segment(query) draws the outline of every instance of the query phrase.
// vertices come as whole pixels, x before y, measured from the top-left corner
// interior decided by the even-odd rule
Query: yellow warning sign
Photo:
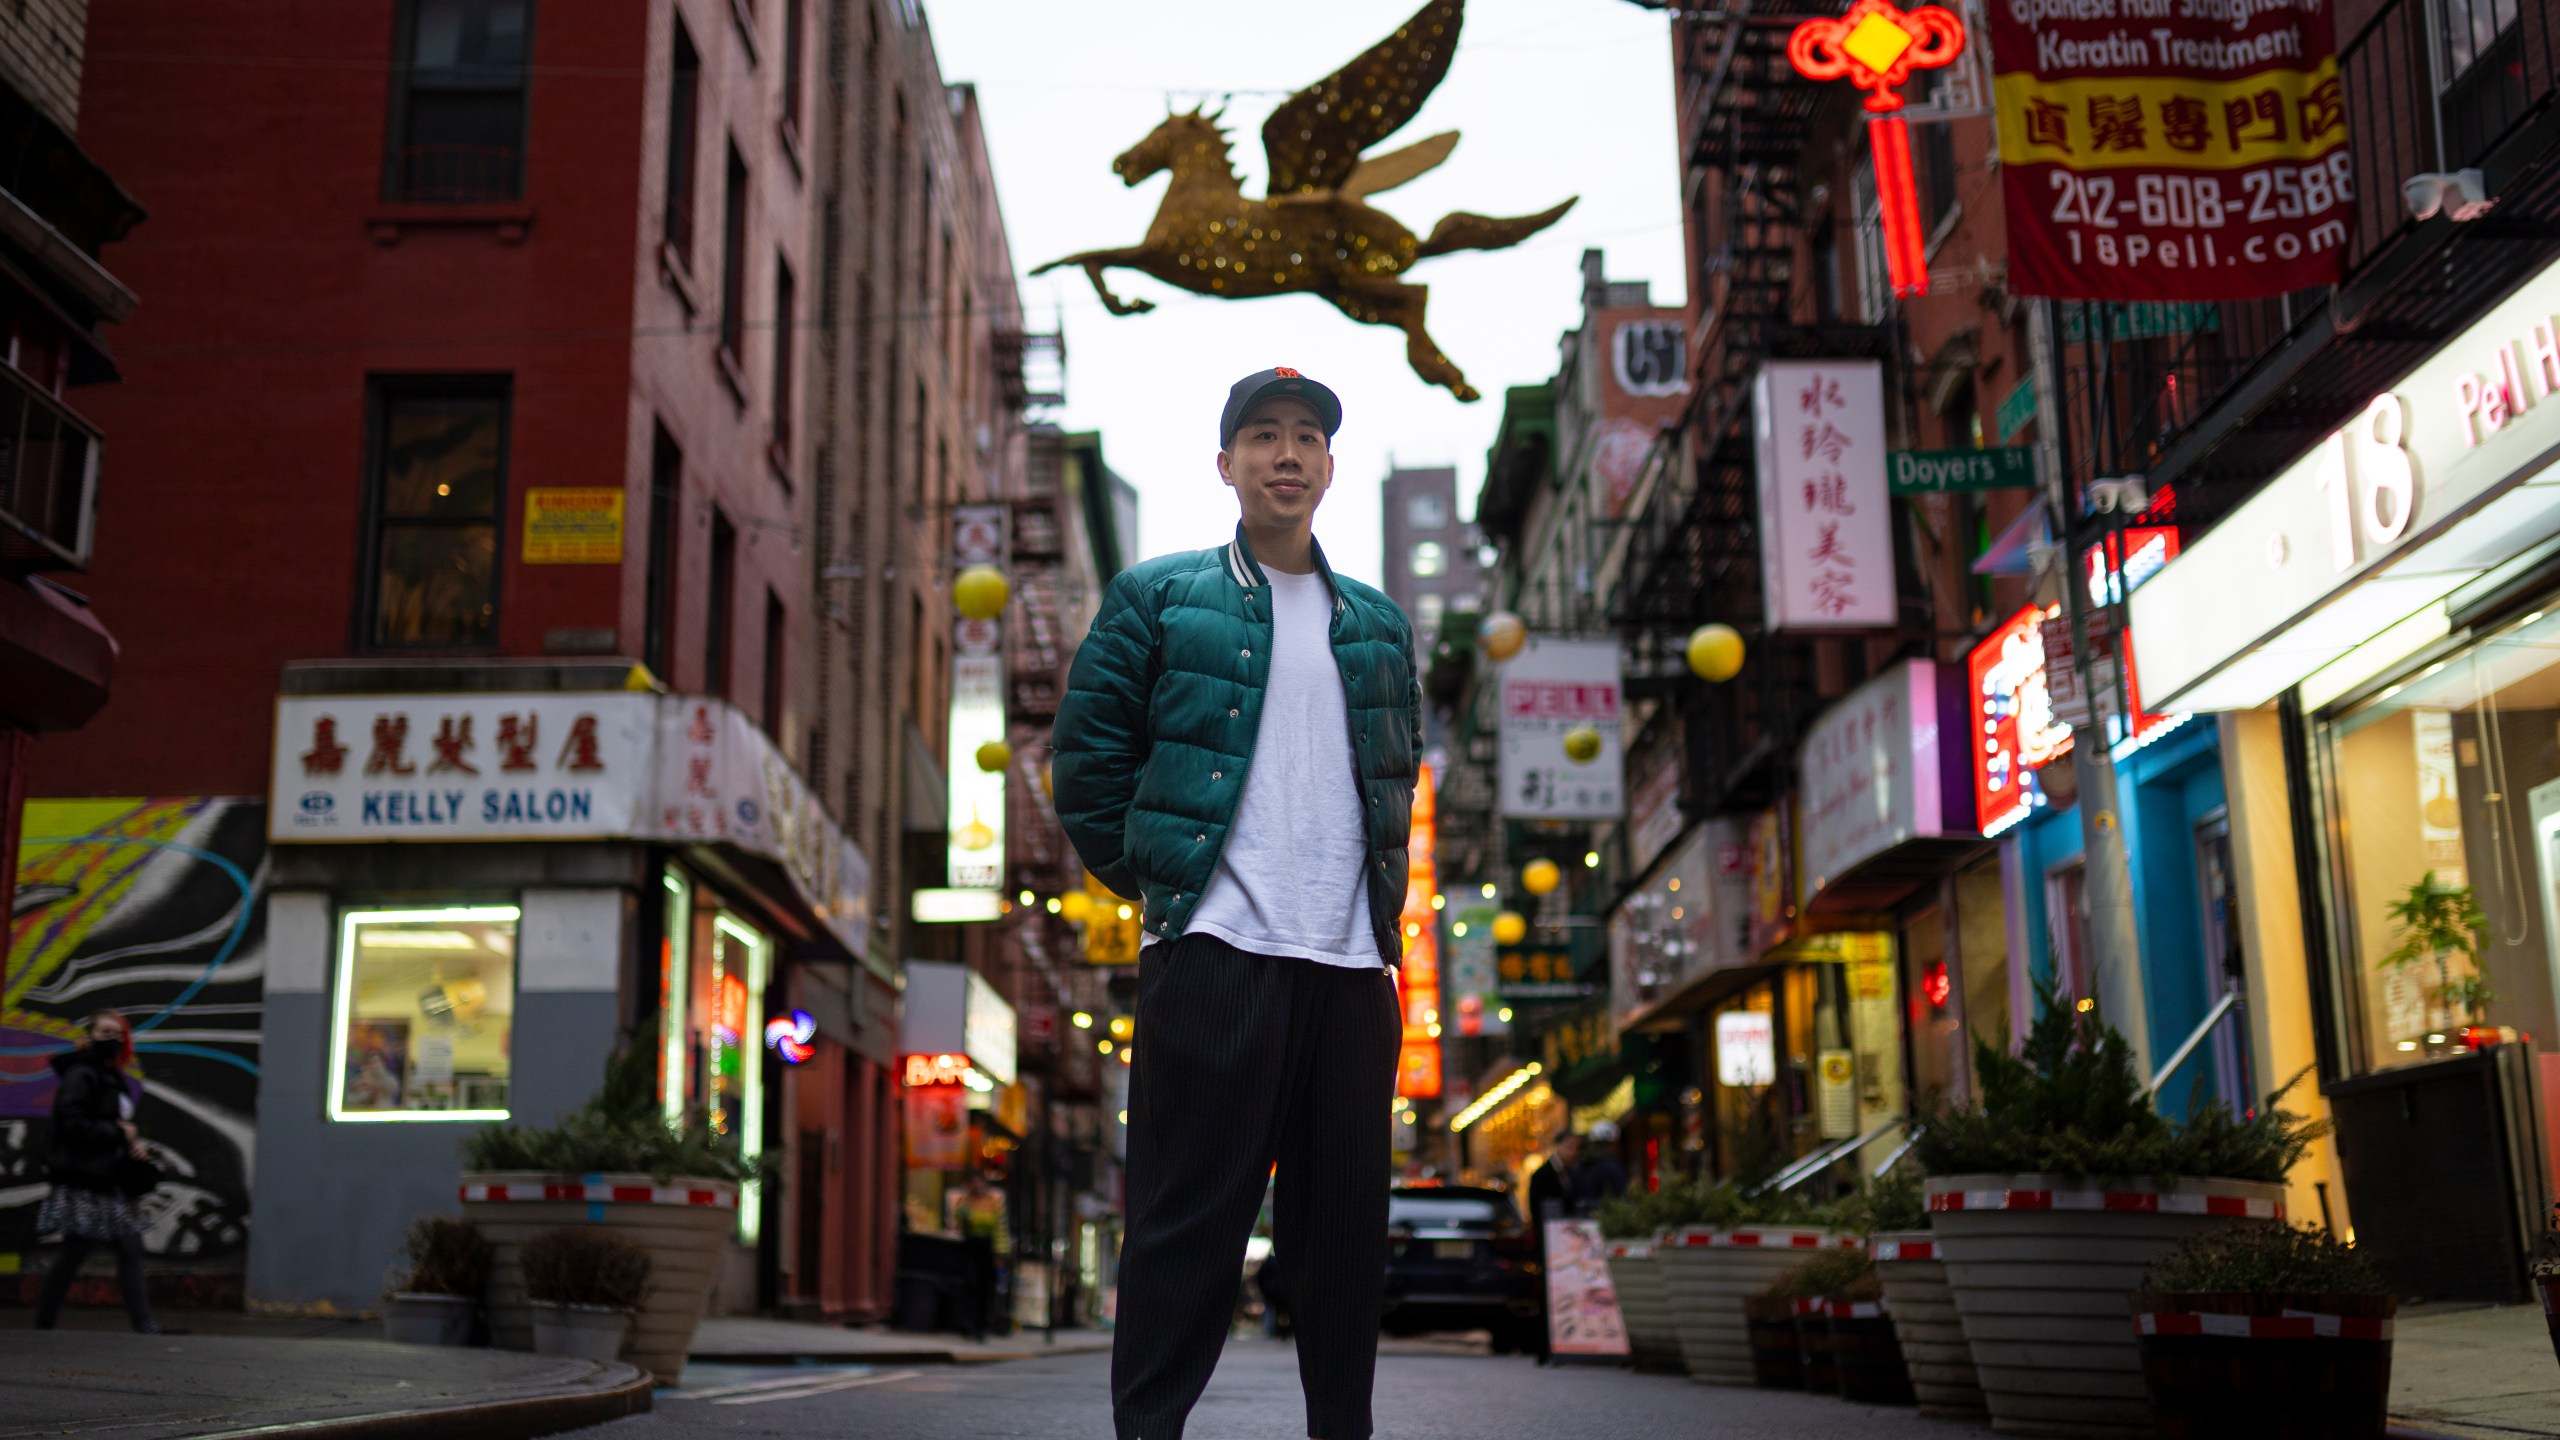
[[[623,558],[624,492],[616,487],[540,487],[527,490],[522,557],[526,564],[619,564]]]

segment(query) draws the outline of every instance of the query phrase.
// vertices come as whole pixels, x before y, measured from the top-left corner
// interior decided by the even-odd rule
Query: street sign
[[[1894,496],[2015,488],[2032,488],[2037,484],[2033,449],[2026,447],[2000,447],[1983,449],[1897,450],[1888,453],[1888,492]]]

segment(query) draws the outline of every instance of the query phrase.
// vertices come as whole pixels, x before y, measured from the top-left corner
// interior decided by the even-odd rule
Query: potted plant
[[[1853,1229],[1864,1230],[1882,1287],[1888,1312],[1918,1407],[1923,1415],[1952,1418],[1980,1418],[1986,1412],[1978,1378],[1947,1281],[1946,1268],[1931,1231],[1920,1177],[1908,1169],[1898,1167],[1868,1186],[1847,1218]]]
[[[1675,1183],[1655,1190],[1631,1190],[1600,1205],[1594,1213],[1607,1247],[1607,1261],[1634,1363],[1639,1370],[1677,1372],[1682,1366],[1667,1285],[1656,1257],[1656,1237],[1671,1220],[1671,1207],[1679,1201],[1679,1188]]]
[[[2246,1120],[2217,1103],[2177,1126],[2155,1112],[2123,1036],[2044,986],[2039,1014],[2017,1056],[1976,1041],[1980,1105],[1932,1118],[1914,1143],[1924,1171],[1933,1232],[1993,1425],[2000,1430],[2066,1435],[2149,1435],[2150,1420],[2137,1346],[2122,1316],[2144,1268],[2182,1238],[2226,1218],[2282,1218],[2286,1172],[2323,1128],[2280,1109],[2281,1089]]]
[[[2266,1221],[2241,1221],[2189,1236],[2151,1265],[2130,1301],[2152,1416],[2163,1440],[2250,1440],[2278,1434],[2298,1440],[2381,1440],[2386,1430],[2390,1384],[2391,1326],[2397,1303],[2376,1271],[2354,1250],[2319,1231]]]
[[[520,1249],[543,1231],[574,1224],[615,1230],[647,1250],[655,1280],[636,1310],[626,1348],[630,1362],[653,1372],[661,1385],[677,1385],[724,1251],[736,1228],[739,1187],[752,1171],[703,1127],[667,1125],[655,1097],[655,1054],[636,1044],[615,1054],[599,1095],[549,1127],[490,1126],[463,1142],[462,1208],[492,1243],[486,1306],[495,1345],[531,1350],[536,1336]]]
[[[1806,1389],[1868,1404],[1911,1404],[1914,1397],[1874,1262],[1863,1247],[1822,1250],[1787,1274],[1771,1292],[1790,1311]]]
[[[2404,970],[2424,960],[2432,964],[2437,983],[2428,993],[2430,1026],[2451,1029],[2458,1005],[2468,1010],[2474,1024],[2482,1023],[2485,1007],[2494,996],[2479,975],[2480,943],[2487,930],[2487,918],[2471,885],[2439,886],[2434,871],[2428,871],[2385,911],[2400,930],[2399,944],[2375,963],[2380,970]],[[2457,954],[2469,960],[2471,972],[2458,981],[2452,976],[2450,961]],[[2437,1007],[2443,1008],[2443,1021],[2434,1019]]]
[[[406,1265],[395,1266],[384,1294],[384,1338],[392,1342],[457,1346],[469,1343],[491,1248],[473,1225],[457,1217],[429,1214],[415,1219],[406,1237]]]
[[[648,1250],[612,1230],[571,1225],[548,1230],[524,1243],[519,1256],[533,1315],[535,1353],[610,1362],[620,1356],[634,1314],[646,1296],[652,1264]]]
[[[1674,1324],[1686,1372],[1699,1383],[1752,1385],[1756,1376],[1744,1300],[1762,1291],[1814,1250],[1857,1243],[1835,1230],[1830,1212],[1795,1195],[1751,1195],[1732,1184],[1688,1186],[1680,1218],[1665,1229],[1655,1251],[1671,1297]]]

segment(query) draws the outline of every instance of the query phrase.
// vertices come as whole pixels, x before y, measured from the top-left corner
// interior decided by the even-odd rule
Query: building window
[[[1852,193],[1857,266],[1858,322],[1878,325],[1886,318],[1893,294],[1884,246],[1880,198],[1870,157],[1862,160],[1853,177]]]
[[[411,0],[405,12],[393,89],[392,152],[386,180],[386,200],[411,203],[503,203],[523,197],[527,68],[532,0]]]
[[[1921,227],[1924,243],[1932,240],[1957,204],[1958,159],[1953,140],[1954,124],[1943,121],[1912,126]],[[1947,70],[1926,70],[1915,75],[1909,98],[1916,103],[1934,100],[1950,83]]]
[[[477,648],[493,645],[497,634],[498,538],[504,507],[508,401],[505,382],[401,381],[376,386],[369,482],[372,525],[365,586],[366,642],[375,647]]]
[[[670,678],[674,621],[674,581],[681,522],[682,451],[662,423],[655,423],[653,433],[643,618],[643,663],[663,679]]]
[[[719,332],[720,346],[734,362],[745,354],[742,345],[745,308],[748,170],[733,143],[728,149],[724,183],[722,279]]]
[[[804,42],[803,38],[804,0],[786,0],[784,11],[783,65],[781,106],[783,123],[796,139],[803,129],[802,111]]]
[[[1446,597],[1437,593],[1427,593],[1417,597],[1413,616],[1419,643],[1427,647],[1438,634],[1447,609]]]
[[[700,94],[700,56],[680,18],[674,22],[665,182],[666,188],[663,228],[664,240],[688,269],[692,263],[695,223],[694,211]]]
[[[1409,528],[1420,530],[1435,530],[1443,527],[1448,521],[1448,504],[1442,497],[1432,494],[1412,496],[1407,504],[1407,522]]]
[[[1439,541],[1420,541],[1411,546],[1408,573],[1417,578],[1437,577],[1445,572],[1447,559],[1446,547]]]
[[[705,692],[727,699],[731,694],[731,657],[732,591],[734,587],[735,529],[725,516],[715,511],[712,526],[703,680]]]
[[[764,617],[761,689],[760,702],[762,723],[768,735],[779,741],[781,735],[781,718],[784,706],[786,617],[783,603],[778,595],[768,589]]]
[[[2457,169],[2480,157],[2524,111],[2529,95],[2522,52],[2521,0],[2438,0],[2439,52],[2444,80],[2442,102],[2447,161]]]
[[[774,328],[771,389],[771,423],[776,462],[788,476],[789,448],[792,436],[792,405],[796,335],[796,279],[787,261],[778,254],[775,259]]]
[[[328,1111],[334,1121],[440,1120],[487,1121],[507,1119],[518,909],[512,905],[348,911],[342,916],[334,987]]]

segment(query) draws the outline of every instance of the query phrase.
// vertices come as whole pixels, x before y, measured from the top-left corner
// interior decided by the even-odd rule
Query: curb
[[[469,1434],[476,1440],[532,1440],[651,1411],[654,1379],[648,1372],[617,1363],[597,1367],[601,1388],[444,1406],[423,1407],[201,1432],[195,1440],[385,1440],[443,1440],[456,1434]]]
[[[863,1351],[731,1351],[689,1354],[687,1363],[773,1366],[803,1364],[865,1364],[896,1365],[931,1364],[976,1365],[1101,1352],[1112,1348],[1108,1338],[1073,1343],[1063,1342],[1035,1350],[965,1354],[952,1348],[867,1350]]]

